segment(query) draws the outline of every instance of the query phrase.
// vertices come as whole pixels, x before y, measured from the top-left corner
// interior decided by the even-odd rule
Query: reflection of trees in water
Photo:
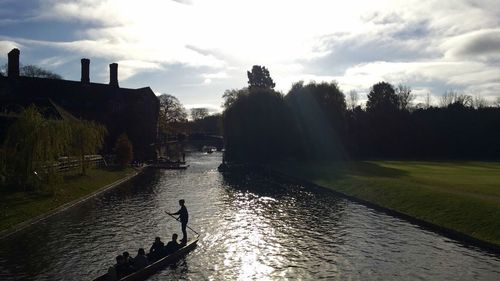
[[[155,197],[154,189],[159,187],[158,183],[161,177],[161,171],[152,169],[146,169],[142,174],[129,181],[122,184],[111,191],[105,194],[103,198],[102,197],[103,204],[110,204],[117,199],[121,201],[124,199],[134,198],[136,195],[140,194],[144,196],[148,199]]]
[[[227,197],[226,201],[230,206],[231,210],[235,211],[244,206],[251,208],[259,215],[266,217],[272,227],[292,227],[292,232],[288,233],[296,238],[303,238],[309,234],[314,233],[321,236],[331,234],[332,229],[338,229],[339,225],[345,224],[346,207],[349,202],[336,196],[332,192],[318,187],[297,185],[269,175],[261,171],[250,170],[228,173],[223,175]],[[342,244],[342,238],[333,233],[335,243]],[[249,202],[240,202],[244,200]]]

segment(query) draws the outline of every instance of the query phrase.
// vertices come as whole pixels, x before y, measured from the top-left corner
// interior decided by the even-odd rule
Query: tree
[[[426,95],[424,105],[425,103],[425,108],[428,109],[431,107],[432,103],[432,98],[430,93],[428,92]]]
[[[463,106],[464,107],[469,107],[473,106],[473,100],[472,96],[467,95],[463,94],[459,94],[458,92],[454,91],[447,91],[441,96],[440,103],[441,107],[447,107],[454,104]]]
[[[41,78],[54,79],[58,79],[58,80],[62,79],[62,76],[51,71],[35,65],[21,65],[19,70],[20,74],[20,76],[33,77]],[[1,76],[7,76],[7,74],[8,64],[4,64],[2,68],[0,71]]]
[[[272,89],[275,87],[275,83],[273,81],[267,68],[263,66],[255,65],[254,64],[251,71],[247,71],[249,89],[259,88],[268,89]]]
[[[340,159],[344,158],[343,143],[342,139],[345,135],[346,129],[345,123],[346,109],[345,95],[341,91],[336,82],[324,82],[320,83],[312,82],[306,85],[301,81],[294,84],[285,98],[288,105],[293,113],[297,128],[302,132],[302,150],[306,152],[307,157],[313,159]]]
[[[378,113],[388,113],[397,111],[399,107],[399,99],[395,91],[393,86],[389,83],[385,82],[380,82],[374,85],[373,85],[368,95],[367,108],[367,112]]]
[[[191,116],[194,122],[195,121],[200,120],[208,116],[209,114],[209,112],[207,108],[192,108],[191,111]]]
[[[402,110],[406,111],[410,109],[412,103],[415,98],[415,96],[412,92],[411,88],[405,85],[401,84],[400,84],[396,87],[395,91],[399,101],[399,109]]]
[[[348,94],[347,99],[347,105],[348,109],[352,111],[357,107],[359,102],[359,98],[358,94],[355,90],[351,90]]]
[[[366,151],[369,157],[394,157],[399,155],[403,149],[403,138],[407,136],[408,126],[404,126],[408,112],[399,110],[400,100],[393,87],[390,83],[384,82],[380,82],[372,86],[368,95],[367,108],[367,126],[365,132],[363,132],[363,141],[369,144],[370,148]]]
[[[58,157],[65,153],[69,146],[71,138],[70,129],[67,123],[60,120],[50,120],[44,118],[35,106],[30,106],[23,111],[15,123],[10,126],[5,140],[4,147],[8,165],[6,167],[7,181],[13,185],[28,188],[33,188],[39,186],[44,175],[46,175],[57,161]]]
[[[494,106],[498,108],[500,108],[500,97],[497,97],[494,102]]]
[[[484,98],[479,94],[477,94],[473,97],[472,106],[476,109],[484,108],[488,106],[488,103],[485,98]]]
[[[236,99],[241,95],[249,94],[248,93],[248,88],[243,88],[241,89],[235,89],[225,90],[225,91],[222,97],[224,100],[223,106],[225,110],[226,109],[229,108]]]
[[[163,94],[158,97],[160,103],[159,118],[159,125],[160,129],[163,133],[167,133],[169,130],[173,130],[173,124],[187,121],[187,114],[185,109],[176,97],[168,94]]]
[[[246,95],[241,95],[223,112],[224,139],[226,151],[225,155],[226,160],[237,162],[249,162],[260,163],[279,160],[290,155],[292,150],[290,144],[297,139],[292,135],[291,116],[282,95],[272,89],[254,88]]]
[[[79,156],[81,162],[82,174],[85,175],[86,173],[86,166],[85,155],[91,154],[95,154],[99,149],[101,149],[104,143],[104,137],[107,133],[106,128],[102,125],[91,121],[81,120],[80,121],[72,122],[71,125],[72,145],[71,145],[74,154]]]
[[[115,144],[116,161],[121,168],[125,168],[132,161],[133,157],[133,147],[126,134],[121,134],[118,138]]]

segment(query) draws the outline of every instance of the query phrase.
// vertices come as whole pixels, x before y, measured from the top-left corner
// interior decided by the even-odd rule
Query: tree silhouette
[[[158,122],[160,131],[164,134],[173,129],[175,123],[183,122],[187,121],[187,114],[185,109],[176,97],[168,94],[163,94],[158,97],[160,103],[159,118]]]
[[[249,89],[259,88],[268,89],[274,89],[275,85],[273,81],[267,68],[263,66],[255,65],[254,64],[251,71],[247,71]]]
[[[223,95],[222,97],[224,100],[223,106],[225,109],[229,108],[236,99],[241,95],[249,94],[248,93],[248,88],[244,88],[240,89],[234,89],[226,90]]]
[[[399,99],[396,93],[394,87],[390,83],[384,82],[380,82],[374,85],[373,85],[368,95],[367,107],[367,111],[374,113],[379,113],[386,112],[384,113],[394,112],[398,110],[399,106]]]
[[[227,161],[262,163],[280,160],[292,153],[291,144],[297,139],[290,133],[293,132],[290,113],[281,94],[271,89],[255,88],[246,95],[241,95],[223,112],[224,140],[226,149],[225,156]]]
[[[20,72],[20,76],[31,77],[43,78],[52,79],[58,79],[58,80],[62,79],[62,76],[51,71],[35,65],[21,65],[19,70]],[[7,72],[8,64],[4,64],[0,70],[0,75],[3,76],[7,76]]]
[[[415,98],[415,96],[412,92],[411,88],[405,85],[401,84],[399,84],[396,88],[395,90],[398,97],[399,103],[399,109],[402,110],[410,110],[412,103]]]
[[[209,112],[207,108],[192,108],[191,111],[191,117],[194,121],[203,119],[209,115]]]
[[[345,124],[346,107],[345,96],[339,88],[336,82],[327,83],[325,82],[319,83],[312,82],[306,85],[301,81],[294,84],[286,97],[287,103],[290,107],[299,130],[303,133],[302,150],[307,152],[307,158],[316,159],[337,159],[344,158],[345,154],[343,148],[343,139],[345,135]]]

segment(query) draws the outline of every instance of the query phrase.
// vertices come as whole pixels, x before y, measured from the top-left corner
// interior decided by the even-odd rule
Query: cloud
[[[68,58],[59,56],[53,56],[55,57],[51,57],[40,60],[38,64],[43,67],[47,67],[51,68],[60,66],[68,62],[69,60]]]
[[[478,58],[484,60],[488,60],[492,58],[500,58],[500,28],[495,29],[484,29],[453,37],[443,43],[443,48],[447,49],[445,57],[454,59],[465,58]]]
[[[53,51],[39,59],[40,63],[60,68],[65,65],[63,57],[90,57],[92,61],[119,62],[120,80],[125,80],[134,85],[154,85],[158,91],[179,93],[189,105],[201,99],[217,104],[224,89],[243,87],[246,83],[246,71],[256,64],[267,66],[277,85],[277,89],[286,92],[294,81],[305,80],[328,81],[337,80],[345,91],[352,89],[366,92],[372,84],[384,80],[395,83],[404,82],[422,92],[427,91],[438,93],[449,87],[481,92],[485,95],[494,95],[500,60],[500,7],[496,0],[459,0],[451,2],[431,0],[324,1],[320,0],[294,1],[174,0],[78,0],[73,1],[47,0],[37,5],[19,4],[25,9],[20,20],[30,20],[32,24],[56,23],[60,26],[68,26],[68,31],[75,39],[33,40],[34,37],[3,34],[0,49],[5,54],[13,45]],[[5,20],[18,20],[9,15]],[[12,14],[10,7],[5,13]],[[17,26],[12,21],[8,26]]]
[[[201,76],[208,79],[222,79],[227,78],[229,77],[227,73],[223,71],[215,73],[203,73]]]
[[[0,53],[2,54],[6,54],[12,50],[14,48],[22,48],[22,45],[16,42],[12,41],[4,40],[0,40]]]

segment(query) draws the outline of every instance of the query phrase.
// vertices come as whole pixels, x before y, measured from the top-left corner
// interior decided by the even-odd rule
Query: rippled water
[[[134,255],[139,247],[148,248],[157,234],[167,240],[173,231],[180,233],[179,224],[164,214],[164,210],[174,211],[178,209],[177,199],[184,198],[190,213],[190,226],[202,234],[197,248],[175,266],[166,269],[151,277],[150,280],[349,280],[500,280],[500,257],[459,243],[396,218],[335,196],[327,191],[287,185],[260,175],[224,177],[215,169],[220,162],[220,154],[194,154],[188,157],[191,167],[185,171],[150,171],[143,176],[106,194],[0,241],[0,280],[90,280],[102,274],[117,254],[127,250]]]

